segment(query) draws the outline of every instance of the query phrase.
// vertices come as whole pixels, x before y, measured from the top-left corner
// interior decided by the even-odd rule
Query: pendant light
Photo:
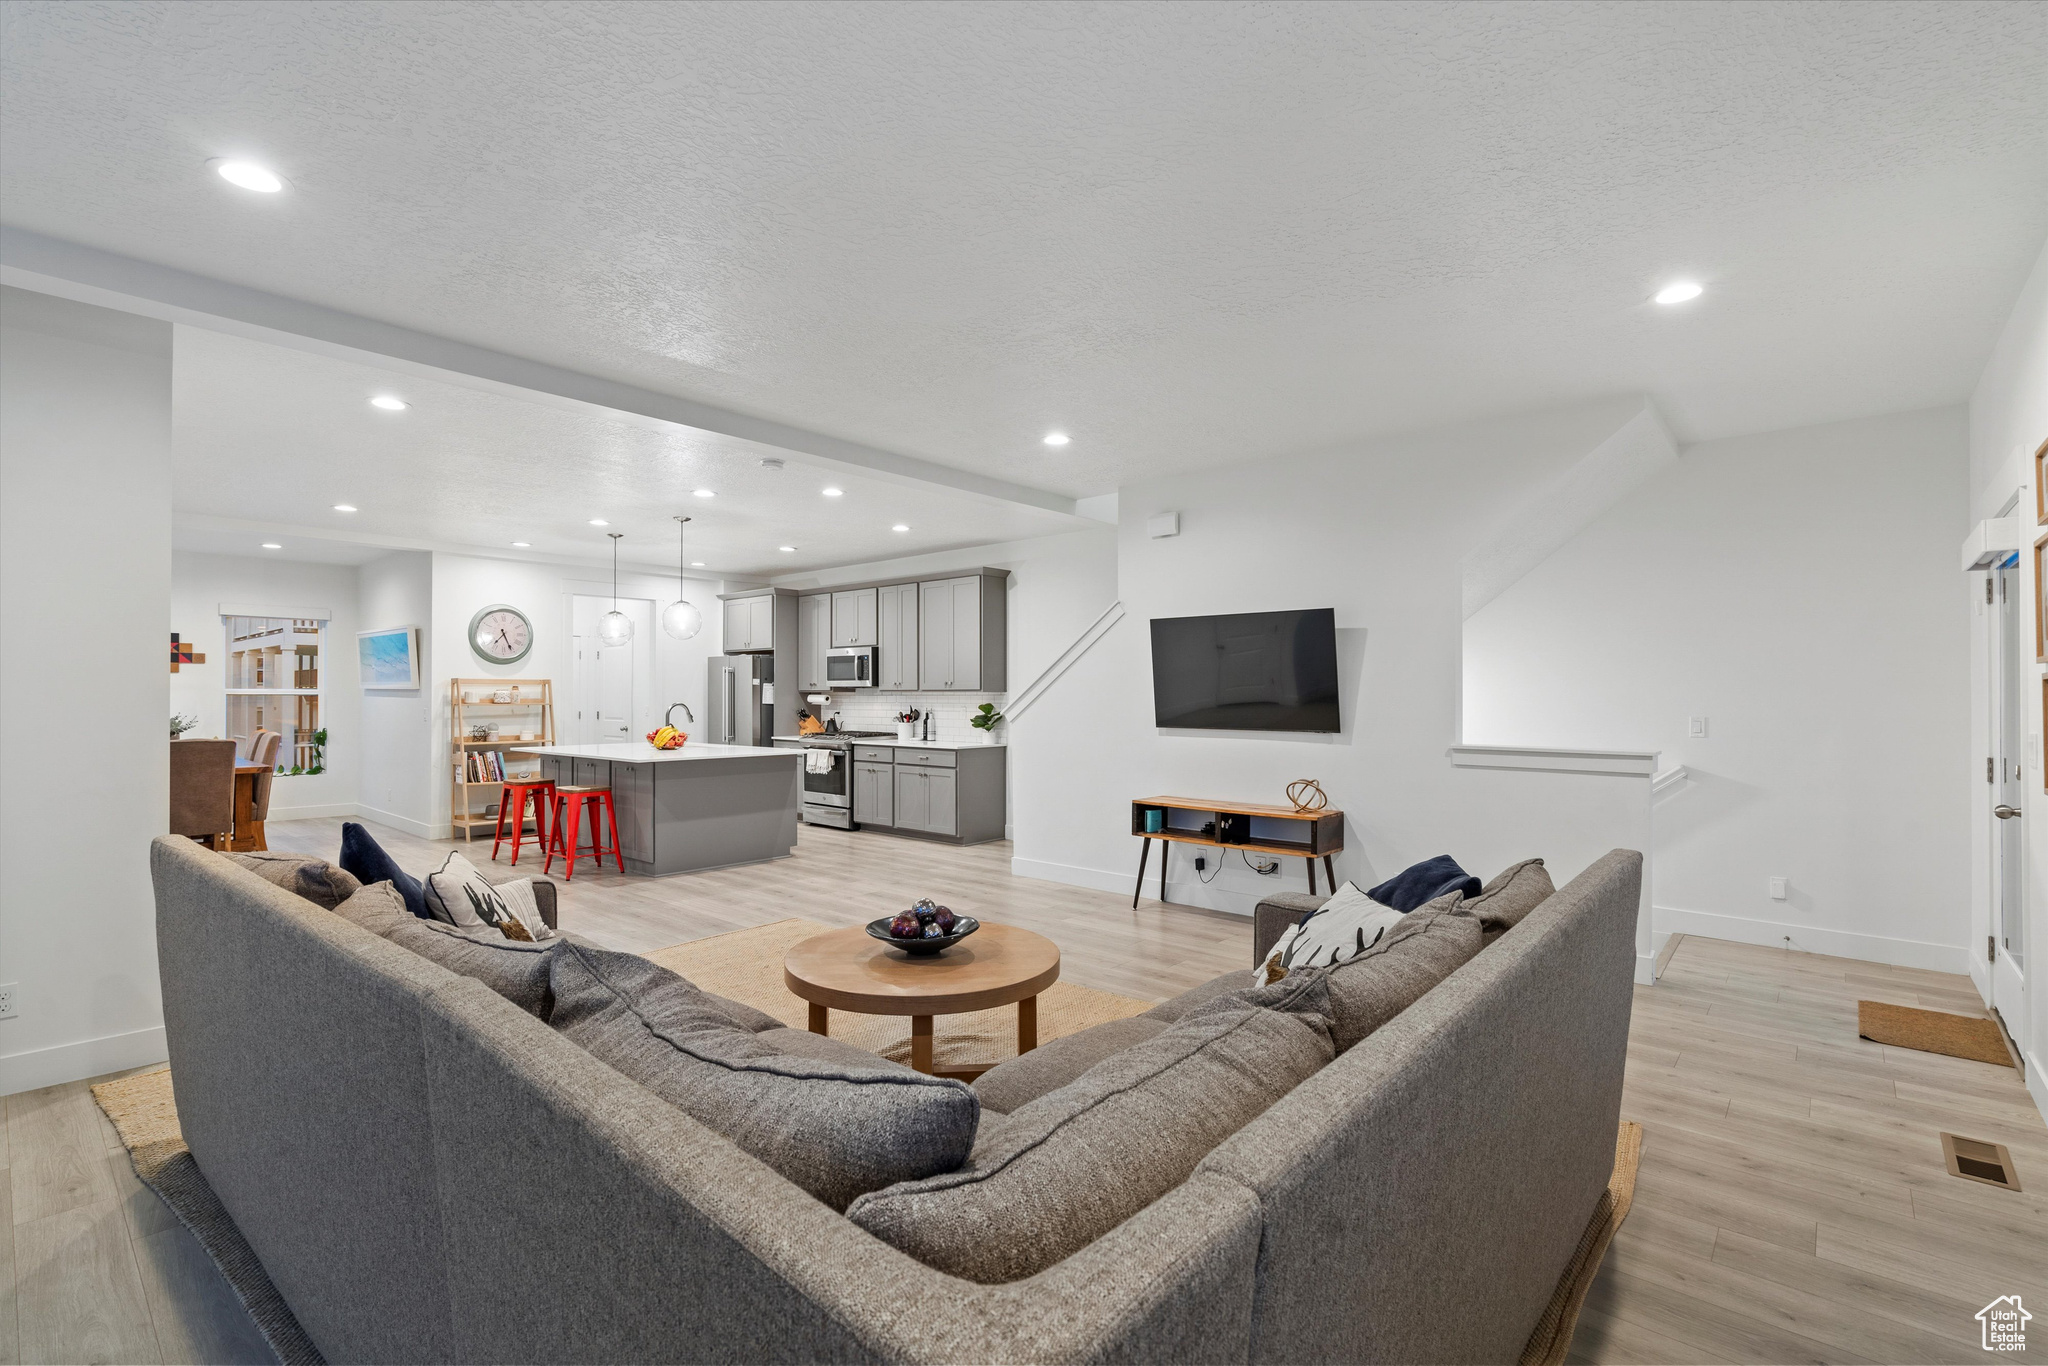
[[[673,519],[679,522],[679,599],[665,608],[662,617],[662,626],[674,639],[685,640],[695,637],[702,628],[702,615],[698,608],[681,595],[686,585],[684,571],[687,563],[683,548],[684,526],[692,520],[686,516],[678,516]]]
[[[622,533],[607,533],[613,543],[613,608],[601,618],[596,631],[602,643],[608,646],[622,646],[633,639],[633,625],[630,619],[617,609],[617,541],[622,538]]]

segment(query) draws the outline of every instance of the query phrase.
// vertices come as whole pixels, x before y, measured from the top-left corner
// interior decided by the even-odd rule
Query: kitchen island
[[[794,851],[802,786],[802,753],[791,749],[693,743],[666,752],[639,741],[579,745],[519,746],[514,752],[539,757],[542,774],[560,784],[610,788],[616,812],[621,853],[627,873],[664,875],[759,862],[788,856]]]

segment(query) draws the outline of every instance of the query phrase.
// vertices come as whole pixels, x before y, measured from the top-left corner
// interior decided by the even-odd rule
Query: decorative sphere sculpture
[[[1311,812],[1325,809],[1328,804],[1328,798],[1317,781],[1304,779],[1291,782],[1286,789],[1287,798],[1298,812]]]

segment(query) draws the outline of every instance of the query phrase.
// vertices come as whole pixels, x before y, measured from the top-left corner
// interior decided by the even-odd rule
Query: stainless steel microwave
[[[877,685],[876,647],[872,646],[831,648],[825,655],[825,682],[829,688],[848,688],[873,687]]]

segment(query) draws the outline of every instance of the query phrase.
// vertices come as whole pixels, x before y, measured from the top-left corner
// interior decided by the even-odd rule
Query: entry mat
[[[1957,1057],[2010,1068],[2014,1065],[1998,1024],[1991,1019],[1864,1000],[1858,1000],[1858,1032],[1861,1037],[1882,1044]]]

